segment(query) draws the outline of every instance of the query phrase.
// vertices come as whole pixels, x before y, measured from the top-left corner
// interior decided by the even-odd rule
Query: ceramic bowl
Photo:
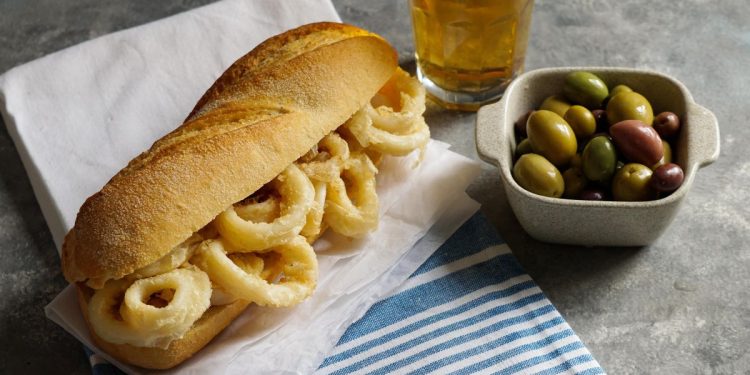
[[[691,187],[698,169],[714,162],[719,154],[719,129],[717,120],[713,113],[694,102],[687,88],[677,80],[664,74],[643,70],[624,68],[565,67],[542,69],[528,72],[515,79],[499,102],[482,107],[478,112],[476,128],[476,141],[478,154],[484,160],[497,166],[509,203],[519,222],[529,235],[543,242],[591,246],[640,246],[652,243],[662,234],[672,221]],[[672,111],[680,117],[682,126],[678,139],[673,144],[674,161],[683,168],[685,175],[684,183],[675,192],[661,199],[637,202],[587,201],[546,197],[529,192],[517,184],[511,174],[515,145],[514,122],[528,111],[539,107],[544,98],[554,94],[561,94],[565,75],[578,70],[589,71],[602,78],[609,87],[619,84],[625,84],[646,97],[652,105],[655,115],[663,111]]]

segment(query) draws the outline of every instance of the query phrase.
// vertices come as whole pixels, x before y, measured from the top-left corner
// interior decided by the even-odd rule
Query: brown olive
[[[663,148],[662,141],[659,136],[653,128],[638,120],[626,120],[614,124],[610,129],[610,134],[618,150],[624,157],[630,161],[650,166],[658,162],[663,156]]]
[[[595,109],[591,111],[591,112],[595,119],[597,126],[597,132],[605,132],[608,130],[609,126],[606,115],[606,111],[602,109]]]
[[[675,136],[679,132],[680,126],[680,121],[679,117],[675,114],[671,112],[661,112],[656,116],[654,120],[653,127],[662,138],[670,138]]]
[[[658,191],[665,192],[673,191],[680,187],[684,179],[684,173],[682,169],[679,165],[673,163],[669,163],[659,167],[654,170],[650,181],[651,187]]]
[[[578,197],[579,199],[584,200],[593,200],[598,201],[606,199],[606,195],[603,189],[597,188],[587,188],[582,190]]]

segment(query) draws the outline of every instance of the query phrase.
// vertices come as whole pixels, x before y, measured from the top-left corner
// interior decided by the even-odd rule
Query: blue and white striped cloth
[[[522,268],[493,228],[481,214],[476,214],[468,221],[419,268],[396,293],[372,306],[363,318],[350,326],[331,353],[321,365],[315,374],[348,374],[357,373],[380,374],[423,374],[427,373],[450,374],[490,373],[505,374],[604,374],[603,370],[574,332]],[[92,362],[94,373],[99,375],[116,373],[111,365]]]

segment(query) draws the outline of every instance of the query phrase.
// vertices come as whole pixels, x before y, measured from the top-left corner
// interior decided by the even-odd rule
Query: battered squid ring
[[[332,132],[327,135],[318,143],[316,152],[311,155],[307,155],[299,161],[299,166],[311,180],[318,181],[328,182],[338,177],[345,161],[349,159],[350,155],[349,147],[346,141],[336,132]]]
[[[234,208],[239,217],[245,220],[255,222],[271,222],[280,215],[280,208],[281,204],[279,198],[275,196],[269,196],[264,200],[257,202],[253,202],[249,204],[245,204]]]
[[[200,270],[193,268],[181,268],[156,276],[135,281],[131,284],[125,279],[113,280],[105,284],[103,289],[95,291],[88,305],[89,320],[94,330],[102,339],[115,344],[129,344],[134,346],[166,348],[173,339],[181,338],[210,306],[211,284],[208,276]],[[165,307],[158,307],[147,304],[152,294],[167,290],[175,290],[173,295]],[[119,304],[119,316],[115,315]]]
[[[318,237],[322,231],[322,224],[324,212],[326,196],[327,194],[327,183],[320,181],[313,181],[313,185],[315,190],[315,195],[313,205],[308,213],[305,226],[301,230],[300,234],[306,238],[310,243]]]
[[[323,220],[337,233],[351,237],[361,236],[376,228],[378,223],[378,198],[375,185],[375,177],[376,169],[370,160],[366,155],[359,153],[352,155],[340,177],[329,183],[326,201],[326,206]],[[344,177],[352,183],[348,190],[344,179]]]
[[[174,248],[164,256],[155,262],[145,267],[139,269],[135,271],[130,275],[128,277],[132,279],[137,279],[150,277],[168,272],[177,268],[186,262],[192,255],[199,242],[203,240],[199,234],[193,234],[192,236],[179,245]]]
[[[306,223],[307,214],[313,203],[315,191],[310,180],[296,165],[292,164],[283,171],[272,183],[281,196],[280,209],[280,216],[271,222],[257,222],[246,220],[239,216],[234,206],[230,206],[215,219],[215,226],[221,236],[231,245],[229,251],[260,251],[286,242],[298,234]]]
[[[280,255],[282,275],[277,283],[264,279],[255,268],[246,264],[236,264],[227,254],[221,241],[206,240],[191,261],[200,268],[207,272],[212,281],[224,290],[240,299],[252,302],[262,306],[287,307],[297,304],[312,294],[316,285],[318,273],[318,265],[315,252],[302,236],[296,236],[291,240],[271,250]]]
[[[399,68],[391,79],[371,102],[367,104],[348,120],[345,126],[362,146],[373,149],[381,153],[397,156],[406,155],[416,149],[424,150],[430,136],[429,129],[422,116],[425,109],[425,94],[424,89],[417,81]],[[398,101],[394,96],[399,95]]]

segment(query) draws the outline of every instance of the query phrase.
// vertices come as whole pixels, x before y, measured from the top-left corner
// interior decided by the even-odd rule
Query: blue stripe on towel
[[[402,374],[451,373],[462,374],[495,372],[501,374],[511,373],[574,374],[581,367],[580,373],[595,374],[604,372],[579,339],[534,283],[526,275],[511,253],[490,250],[505,246],[494,229],[481,214],[471,218],[416,271],[406,283],[408,287],[373,305],[364,317],[350,326],[330,355],[319,367],[317,374],[344,374],[357,373],[380,374],[395,373]]]

